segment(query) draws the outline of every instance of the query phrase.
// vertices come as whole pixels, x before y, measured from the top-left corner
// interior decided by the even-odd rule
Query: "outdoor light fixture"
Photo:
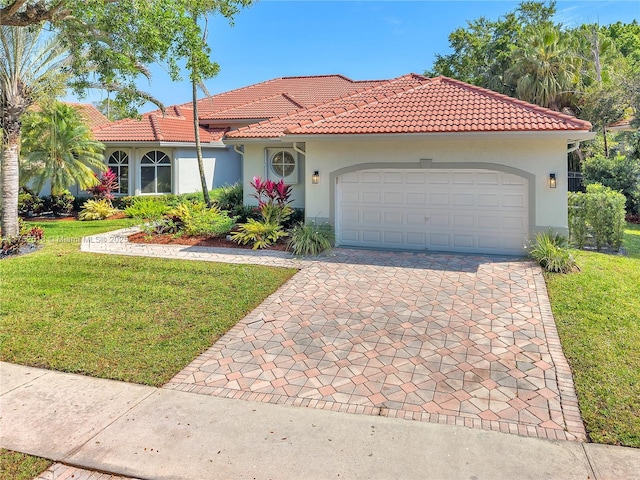
[[[556,183],[556,174],[554,173],[550,173],[549,176],[549,187],[555,189],[557,184]]]
[[[319,170],[318,172],[317,170],[313,172],[312,179],[312,184],[318,184],[319,182],[320,177],[319,174]]]

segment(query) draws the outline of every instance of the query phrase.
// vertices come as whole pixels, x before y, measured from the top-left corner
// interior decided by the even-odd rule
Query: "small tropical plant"
[[[144,225],[143,230],[146,234],[169,235],[179,235],[184,227],[183,223],[174,217],[165,216],[157,220],[152,221]]]
[[[290,232],[290,238],[288,242],[288,248],[295,256],[317,255],[331,248],[335,240],[335,235],[333,227],[328,223],[318,224],[312,222],[307,224],[297,223]]]
[[[51,211],[55,216],[66,215],[70,214],[73,210],[75,197],[67,190],[62,190],[57,194],[53,194],[44,198],[44,211]]]
[[[243,188],[241,183],[238,182],[232,185],[226,185],[215,190],[212,195],[214,202],[220,209],[232,212],[237,208],[243,206]]]
[[[113,215],[119,211],[114,208],[108,200],[103,198],[98,200],[87,200],[84,204],[78,216],[79,220],[85,221],[88,220],[103,220]]]
[[[254,190],[252,196],[258,200],[258,209],[262,218],[259,220],[248,217],[247,222],[238,226],[238,230],[231,235],[232,240],[240,244],[247,244],[253,241],[253,249],[266,248],[274,244],[281,238],[288,236],[282,224],[287,221],[293,212],[293,208],[290,205],[292,187],[281,180],[277,183],[270,180],[263,181],[260,177],[255,176],[250,184]]]
[[[42,212],[44,207],[44,201],[37,196],[33,191],[26,187],[21,187],[20,192],[18,196],[18,213],[21,215],[36,215]]]
[[[95,199],[100,200],[104,199],[111,203],[115,197],[113,192],[118,190],[119,187],[116,174],[111,169],[107,169],[106,171],[99,174],[94,174],[94,175],[99,183],[91,187],[87,188],[87,190]]]
[[[231,233],[231,239],[239,244],[245,245],[251,242],[254,250],[268,248],[287,235],[282,226],[278,224],[261,221],[249,218],[245,224],[240,225],[238,231]]]
[[[536,234],[535,243],[531,246],[529,254],[538,264],[548,272],[565,273],[569,273],[579,269],[568,247],[567,238],[555,233],[550,229],[549,231]]]
[[[223,211],[216,207],[209,208],[202,202],[196,203],[182,203],[167,213],[167,217],[179,219],[183,226],[184,233],[191,236],[195,236],[202,235],[212,237],[220,236],[230,232],[235,223],[235,218],[229,217],[226,211]]]
[[[151,220],[157,220],[167,213],[170,209],[170,207],[154,198],[145,198],[144,197],[135,200],[129,207],[125,208],[125,213],[128,217]]]

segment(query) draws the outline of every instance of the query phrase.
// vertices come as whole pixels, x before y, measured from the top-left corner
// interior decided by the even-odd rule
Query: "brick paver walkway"
[[[56,463],[36,477],[32,480],[137,480],[137,479],[93,471],[65,465],[60,463]]]
[[[332,255],[320,260],[299,261],[283,255],[220,251],[185,247],[139,246],[120,241],[98,241],[83,250],[220,261],[252,262],[301,268],[296,275],[169,382],[165,388],[236,398],[459,425],[554,439],[584,440],[585,434],[575,396],[571,374],[559,342],[540,268],[530,262],[511,258],[335,249]]]

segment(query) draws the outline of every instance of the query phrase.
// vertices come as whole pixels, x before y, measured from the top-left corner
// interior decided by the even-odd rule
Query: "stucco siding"
[[[203,160],[208,188],[213,189],[225,185],[229,185],[235,183],[241,179],[241,157],[231,148],[225,149],[203,149]],[[188,149],[184,148],[175,150],[176,174],[175,193],[180,194],[189,193],[201,190],[201,186],[200,177],[196,153],[195,149]]]
[[[249,144],[245,145],[243,177],[244,204],[248,205],[257,205],[257,200],[251,196],[253,190],[250,185],[253,177],[258,176],[264,179],[269,177],[267,168],[265,152],[265,148],[290,148],[290,144],[286,146],[280,143],[273,144]],[[292,185],[292,193],[291,197],[293,201],[291,205],[296,208],[305,208],[305,197],[306,181],[311,182],[310,175],[305,174],[310,170],[306,166],[306,160],[304,155],[296,154],[296,159],[298,163],[298,183]]]
[[[450,139],[419,140],[403,139],[355,139],[351,141],[337,140],[315,140],[306,142],[308,171],[319,170],[321,178],[319,185],[311,185],[311,179],[307,177],[306,218],[333,218],[335,212],[331,211],[335,189],[332,184],[341,170],[360,165],[383,164],[388,168],[393,164],[416,168],[455,168],[457,164],[462,168],[490,168],[494,164],[499,171],[503,165],[527,174],[534,201],[531,226],[533,231],[553,227],[561,231],[567,230],[567,207],[566,140],[560,137],[530,138],[522,136],[492,136],[486,139],[454,137]],[[548,188],[549,173],[557,173],[557,189]]]
[[[560,135],[536,136],[513,134],[487,134],[485,138],[476,137],[472,138],[454,135],[450,138],[441,137],[430,139],[351,137],[307,140],[304,144],[306,155],[304,163],[306,173],[301,176],[303,185],[295,186],[296,206],[304,206],[307,219],[332,220],[334,216],[335,177],[345,169],[362,165],[379,164],[388,168],[393,165],[415,168],[427,168],[429,159],[432,168],[450,168],[458,165],[462,168],[483,168],[510,169],[522,172],[527,177],[531,191],[531,233],[553,227],[562,233],[567,233],[567,139]],[[265,176],[264,149],[278,144],[246,144],[245,149],[245,161],[244,182],[246,203],[255,203],[251,197],[249,183],[254,175]],[[557,177],[557,189],[548,188],[549,173],[555,173]],[[320,172],[320,182],[316,186],[311,183],[311,172],[316,170]],[[303,203],[297,200],[303,186],[305,194]]]

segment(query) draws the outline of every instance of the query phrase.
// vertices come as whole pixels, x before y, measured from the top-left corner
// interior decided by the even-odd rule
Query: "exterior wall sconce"
[[[313,172],[312,179],[312,184],[318,184],[320,179],[319,170],[318,172],[317,170]]]
[[[549,176],[549,188],[551,188],[555,189],[557,185],[556,178],[556,174],[554,173],[550,173]]]

